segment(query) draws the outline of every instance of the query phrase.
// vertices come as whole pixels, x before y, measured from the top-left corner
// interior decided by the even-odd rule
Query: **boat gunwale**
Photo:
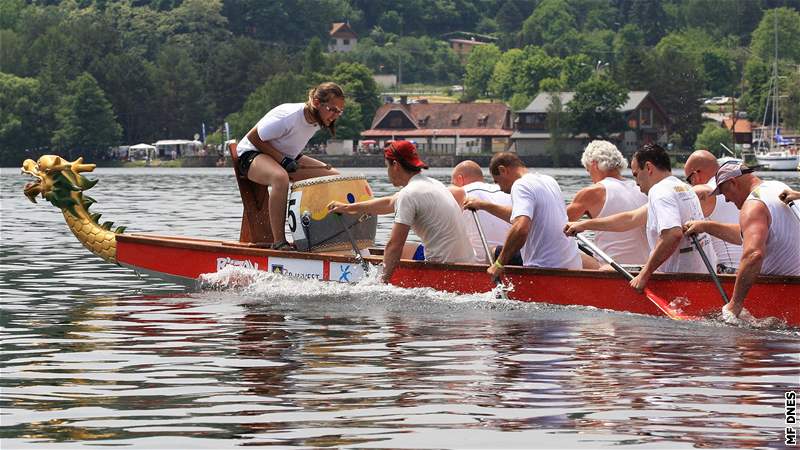
[[[353,256],[334,253],[317,253],[275,250],[247,243],[232,241],[133,233],[116,235],[119,243],[147,244],[165,247],[205,251],[223,250],[232,253],[253,256],[269,256],[295,259],[314,260],[321,259],[340,262],[351,262],[355,260]],[[566,269],[527,267],[506,265],[505,270],[506,275],[549,275],[576,278],[594,278],[617,279],[621,276],[614,271],[603,271],[580,269]],[[422,270],[485,272],[486,264],[463,264],[441,263],[426,261],[400,260],[400,267]],[[709,274],[691,273],[657,273],[652,274],[651,280],[666,281],[694,281],[711,282]],[[792,276],[777,276],[759,275],[756,282],[760,284],[781,284],[800,285],[800,277]],[[733,284],[737,276],[723,273],[719,278],[724,284]],[[382,263],[382,258],[377,256],[366,256],[365,260],[377,264]]]

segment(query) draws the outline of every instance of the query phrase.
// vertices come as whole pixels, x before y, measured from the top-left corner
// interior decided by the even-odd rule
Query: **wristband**
[[[503,264],[501,264],[499,260],[495,260],[495,263],[494,261],[493,266],[497,267],[498,269],[502,269],[504,268]]]

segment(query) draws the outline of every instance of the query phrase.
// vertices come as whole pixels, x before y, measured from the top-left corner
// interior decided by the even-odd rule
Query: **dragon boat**
[[[111,222],[99,223],[100,214],[88,212],[94,200],[84,193],[98,182],[87,178],[81,173],[91,172],[96,165],[84,163],[82,157],[71,162],[55,155],[44,155],[36,161],[24,161],[22,172],[34,178],[24,189],[24,194],[34,203],[39,195],[61,210],[69,228],[87,249],[107,262],[184,285],[194,286],[201,274],[213,273],[232,265],[251,269],[281,273],[287,276],[334,282],[357,282],[365,276],[365,270],[382,262],[383,249],[372,246],[375,222],[353,217],[348,225],[338,218],[349,238],[331,242],[330,236],[318,237],[312,246],[308,224],[312,220],[332,226],[331,217],[317,205],[302,214],[297,205],[320,195],[305,195],[301,202],[293,191],[289,201],[289,225],[292,230],[304,228],[303,233],[293,237],[307,236],[306,251],[282,251],[270,249],[263,244],[272,241],[266,211],[268,190],[236,174],[244,208],[239,241],[214,240],[124,232],[124,227],[114,228]],[[613,271],[547,269],[507,266],[504,282],[514,287],[507,294],[510,300],[581,306],[658,316],[664,313],[643,295],[630,288],[626,279]],[[402,287],[425,287],[456,293],[484,293],[494,290],[495,284],[486,273],[484,264],[447,264],[402,260],[392,276],[390,283]],[[686,317],[718,316],[723,301],[710,276],[701,274],[657,274],[651,278],[648,287]],[[775,317],[792,327],[800,327],[800,277],[760,276],[750,291],[746,306],[754,316],[760,318]],[[369,185],[346,189],[357,193],[323,187],[333,198],[351,202],[371,197]],[[733,275],[720,275],[721,284],[728,293],[732,292],[735,279]],[[353,237],[350,232],[360,228],[359,236]]]

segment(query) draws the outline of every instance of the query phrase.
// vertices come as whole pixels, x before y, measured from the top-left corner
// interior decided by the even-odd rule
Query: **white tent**
[[[155,159],[156,148],[155,146],[142,143],[133,145],[128,148],[128,160],[147,159]]]

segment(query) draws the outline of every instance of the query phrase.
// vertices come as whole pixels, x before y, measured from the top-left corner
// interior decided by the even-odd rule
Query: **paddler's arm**
[[[740,217],[740,225],[746,239],[744,239],[742,255],[737,273],[733,294],[729,303],[722,308],[738,317],[742,310],[746,296],[761,271],[766,247],[766,243],[769,232],[769,213],[767,208],[762,202],[750,201],[744,204]]]
[[[360,214],[367,213],[373,215],[380,215],[393,213],[396,195],[377,198],[360,202],[350,203],[346,203],[335,201],[330,202],[327,207],[329,211],[334,213],[355,214]]]
[[[591,219],[578,222],[567,222],[564,229],[565,235],[574,236],[578,233],[588,230],[602,231],[621,232],[644,226],[647,221],[647,204],[636,209],[600,218]]]
[[[384,251],[383,262],[384,268],[383,270],[382,281],[386,283],[390,281],[392,275],[400,260],[410,228],[411,226],[395,222],[393,225],[389,240]]]
[[[464,209],[479,210],[484,210],[497,217],[509,223],[513,207],[496,204],[473,197],[468,197],[464,200],[463,207]]]
[[[722,223],[713,221],[702,220],[704,221],[688,221],[683,225],[684,234],[691,235],[702,233],[706,233],[730,243],[737,245],[742,245],[742,241],[741,228],[739,224]]]
[[[674,227],[661,231],[659,238],[645,265],[637,276],[630,281],[630,286],[639,291],[643,291],[652,274],[672,255],[678,250],[683,234],[681,227]]]
[[[247,134],[247,138],[260,152],[269,156],[279,163],[284,159],[284,155],[281,153],[270,144],[269,141],[263,141],[260,137],[256,128],[255,127]]]
[[[491,277],[496,279],[501,276],[505,266],[511,259],[522,247],[526,242],[532,223],[531,218],[524,215],[515,218],[511,228],[509,230],[502,250],[495,263],[488,268],[487,272]]]
[[[585,214],[590,218],[595,217],[599,214],[601,207],[605,202],[605,187],[600,184],[595,184],[579,191],[575,196],[570,204],[566,207],[567,213],[568,221],[575,221],[579,219]]]

